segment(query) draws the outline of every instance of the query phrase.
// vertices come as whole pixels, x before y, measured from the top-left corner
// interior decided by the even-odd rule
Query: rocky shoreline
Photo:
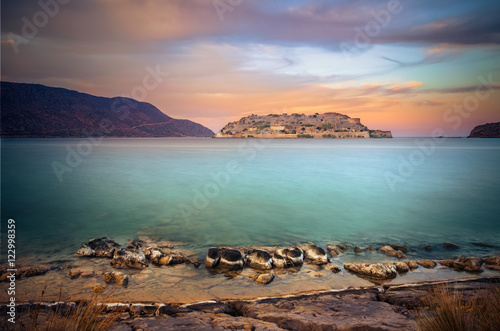
[[[337,291],[330,291],[304,295],[246,300],[211,301],[185,305],[173,305],[166,303],[131,303],[109,302],[102,303],[102,314],[114,314],[115,321],[109,329],[114,331],[143,330],[230,330],[238,329],[257,330],[417,330],[417,324],[415,320],[420,309],[424,308],[424,298],[437,286],[445,285],[466,301],[472,298],[486,299],[489,294],[500,290],[500,276],[470,280],[439,282],[428,282],[421,284],[410,284],[395,286],[387,285]],[[30,314],[36,311],[39,325],[44,324],[56,310],[59,314],[66,314],[77,307],[78,302],[34,302],[17,304],[18,325],[30,324]],[[5,304],[0,306],[0,312],[5,316],[8,308]],[[6,328],[5,320],[0,322],[0,328]]]

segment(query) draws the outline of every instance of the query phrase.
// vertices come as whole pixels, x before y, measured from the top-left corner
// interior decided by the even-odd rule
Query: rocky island
[[[500,138],[500,122],[495,122],[497,123],[488,123],[483,125],[479,125],[474,128],[471,132],[468,138]]]
[[[311,115],[301,114],[289,114],[252,115],[242,118],[238,121],[229,123],[214,136],[214,138],[326,138],[392,138],[391,131],[374,130],[368,129],[365,125],[361,124],[359,118],[353,118],[339,113],[331,112]]]

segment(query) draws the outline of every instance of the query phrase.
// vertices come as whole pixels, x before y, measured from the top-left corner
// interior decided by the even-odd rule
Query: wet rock
[[[423,249],[428,250],[433,250],[434,247],[431,245],[426,245],[422,247]]]
[[[393,278],[397,276],[397,271],[396,267],[392,264],[372,263],[347,263],[343,265],[345,269],[357,274],[375,278],[384,279],[388,279]]]
[[[266,273],[264,274],[260,274],[250,275],[249,278],[258,283],[262,285],[266,285],[272,282],[274,278],[274,274],[272,273]]]
[[[452,249],[456,250],[459,249],[459,246],[456,245],[452,243],[444,243],[443,242],[442,247],[448,249]]]
[[[483,243],[474,242],[473,244],[472,242],[472,245],[485,248],[495,248],[495,246]]]
[[[489,265],[493,265],[500,266],[500,255],[496,255],[492,256],[489,256],[484,259],[484,263]]]
[[[500,266],[498,265],[485,264],[484,267],[484,268],[497,271],[500,271]]]
[[[337,273],[341,271],[341,268],[337,265],[332,265],[327,268],[334,273]]]
[[[405,273],[411,270],[406,262],[396,262],[395,265],[396,268],[399,273]]]
[[[366,249],[366,251],[368,251],[373,252],[377,250],[371,245],[369,245]]]
[[[306,260],[306,261],[311,262],[310,263],[319,265],[328,263],[328,258],[325,251],[320,247],[315,245],[308,245],[304,247],[303,246],[304,256]]]
[[[362,253],[362,251],[360,247],[356,246],[354,248],[354,253],[358,254]]]
[[[416,262],[425,268],[429,268],[430,269],[435,267],[437,263],[431,260],[420,260]]]
[[[327,249],[333,257],[341,254],[345,252],[347,248],[345,245],[339,244],[329,244],[328,246],[327,244]]]
[[[74,279],[79,277],[86,278],[92,277],[95,276],[95,272],[93,269],[87,268],[71,268],[69,272],[69,275],[71,279]]]
[[[481,266],[484,260],[479,257],[460,257],[460,258],[444,260],[439,261],[440,264],[449,268],[451,268],[457,271],[479,272],[483,272]]]
[[[213,268],[217,266],[219,262],[220,258],[220,250],[217,248],[210,248],[204,261],[206,267],[209,268]]]
[[[244,263],[242,255],[240,251],[233,249],[226,249],[221,252],[220,256],[219,265],[220,268],[229,269],[239,269],[243,268]]]
[[[296,247],[292,247],[292,248],[279,249],[275,252],[286,259],[287,265],[292,266],[298,266],[303,264],[304,258],[304,253],[300,248]]]
[[[394,250],[398,250],[404,252],[402,253],[407,253],[412,251],[407,247],[403,245],[398,245],[390,244],[388,245],[394,249]]]
[[[279,254],[276,252],[274,252],[273,255],[273,266],[277,268],[285,268],[288,266],[287,259],[283,256]]]
[[[414,270],[418,268],[418,264],[414,261],[405,261],[405,262],[408,266],[411,269],[409,270]]]
[[[100,238],[95,238],[90,240],[79,249],[75,255],[75,256],[88,257],[101,257],[112,258],[115,252],[120,245],[116,242],[106,237],[102,237]]]
[[[271,256],[268,252],[261,250],[254,250],[254,251],[247,255],[245,259],[248,266],[252,268],[266,270],[271,269],[273,266],[273,261]]]
[[[382,246],[379,250],[386,255],[396,257],[400,259],[402,258],[406,258],[406,256],[403,252],[399,250],[395,250],[395,249],[388,245],[384,246]]]
[[[199,311],[207,313],[220,314],[225,314],[234,315],[234,313],[228,305],[220,302],[205,302],[203,303],[198,303],[190,305],[187,308],[192,310]]]
[[[149,247],[145,249],[144,248],[143,252],[146,258],[150,260],[153,264],[160,264],[160,260],[164,255],[162,251],[158,248]],[[131,250],[129,251],[137,253],[138,250],[133,251]]]
[[[129,276],[122,273],[121,272],[111,271],[112,272],[108,272],[104,273],[102,277],[105,283],[110,284],[115,284],[120,285],[127,286],[129,281]]]
[[[115,268],[121,269],[122,268],[143,269],[147,267],[148,265],[146,258],[143,252],[139,251],[138,252],[134,252],[124,249],[116,251],[114,256],[111,261],[111,265]]]
[[[30,266],[18,267],[15,272],[16,280],[24,277],[32,277],[42,275],[53,269],[57,268],[41,265],[36,266]],[[7,277],[11,276],[12,272],[8,270],[7,266],[0,266],[0,282],[8,282],[11,280]]]

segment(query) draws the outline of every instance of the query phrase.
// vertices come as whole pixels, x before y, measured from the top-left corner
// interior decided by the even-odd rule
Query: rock
[[[371,245],[369,245],[366,249],[366,251],[368,251],[373,252],[377,250]]]
[[[160,264],[160,260],[164,255],[162,251],[160,249],[156,248],[149,247],[145,249],[144,248],[143,252],[146,258],[147,258],[154,264]],[[133,251],[131,250],[129,251],[137,253],[137,250]]]
[[[356,246],[354,248],[354,253],[358,254],[361,253],[362,253],[362,251],[360,247]]]
[[[337,265],[331,265],[333,266],[329,266],[328,269],[334,273],[337,273],[341,271],[341,268]]]
[[[101,257],[112,258],[115,252],[120,245],[114,241],[106,237],[99,238],[95,238],[90,240],[79,249],[75,255],[83,257]]]
[[[345,269],[360,275],[376,278],[384,279],[388,279],[393,278],[397,276],[397,271],[396,267],[392,264],[372,263],[347,263],[343,265]]]
[[[304,254],[303,252],[300,248],[294,247],[290,248],[283,249],[281,248],[275,252],[286,259],[287,265],[293,266],[297,266],[302,265],[302,264],[304,260]]]
[[[430,269],[435,267],[437,263],[431,260],[420,260],[416,262],[425,268],[429,268]]]
[[[308,245],[304,247],[303,246],[304,256],[305,258],[308,262],[319,265],[328,263],[328,258],[325,251],[322,248],[315,245]]]
[[[431,245],[426,245],[422,247],[426,250],[432,250],[434,247]]]
[[[123,268],[142,269],[146,268],[148,265],[146,258],[143,252],[139,251],[138,252],[134,252],[124,249],[116,251],[114,256],[111,261],[111,265],[115,268]]]
[[[218,248],[210,248],[204,261],[206,267],[209,268],[213,268],[217,266],[219,262],[220,258],[220,252]]]
[[[475,242],[476,243],[472,243],[472,245],[480,247],[489,248],[495,248],[495,246],[483,243],[479,243]]]
[[[452,243],[444,243],[443,242],[442,247],[448,249],[452,249],[456,250],[459,249],[459,246],[456,245]]]
[[[396,261],[395,266],[398,272],[403,273],[408,272],[410,269],[407,263],[403,262],[397,262]]]
[[[271,269],[273,266],[273,261],[271,256],[268,252],[261,250],[254,250],[254,251],[247,255],[245,259],[248,266],[252,268],[266,270]]]
[[[485,264],[484,267],[484,268],[497,271],[500,271],[500,266],[498,265]]]
[[[239,269],[243,268],[244,263],[242,255],[240,251],[233,249],[224,249],[226,250],[222,250],[220,257],[219,263],[219,267],[221,268],[228,269]]]
[[[95,272],[93,269],[87,268],[71,268],[69,272],[69,275],[71,279],[74,279],[79,277],[80,276],[84,278],[87,278],[95,276]]]
[[[35,266],[18,267],[15,272],[16,280],[24,277],[32,277],[42,275],[55,268],[53,268],[43,265],[39,265]],[[11,280],[7,277],[11,275],[11,271],[8,271],[7,266],[0,266],[0,282],[7,282]]]
[[[281,255],[276,252],[274,253],[273,254],[273,266],[277,268],[285,268],[288,266],[287,259]]]
[[[274,323],[283,329],[304,331],[317,330],[416,330],[415,322],[396,312],[388,303],[377,301],[374,293],[339,294],[330,294],[291,299],[268,299],[256,302],[233,301],[230,305],[237,314],[263,321]]]
[[[108,272],[104,273],[102,277],[105,283],[110,284],[115,284],[120,285],[127,286],[129,281],[129,276],[122,273],[121,272],[111,271],[112,272]]]
[[[341,254],[345,252],[347,247],[344,245],[339,244],[333,245],[334,244],[329,244],[328,246],[327,244],[327,249],[333,257]]]
[[[385,254],[389,256],[391,256],[396,257],[400,259],[402,258],[406,258],[406,256],[403,252],[399,250],[395,250],[395,249],[388,245],[384,246],[382,246],[382,247],[378,249]]]
[[[228,305],[220,302],[205,302],[201,303],[197,303],[189,305],[188,308],[189,309],[197,311],[201,311],[206,313],[221,314],[226,314],[233,315],[234,313]]]
[[[323,273],[319,272],[309,272],[308,275],[309,277],[314,278],[321,278],[325,276]]]
[[[258,283],[264,285],[266,285],[272,282],[274,278],[274,274],[272,273],[266,273],[264,274],[260,274],[250,275],[249,278]]]
[[[394,250],[398,250],[403,252],[404,253],[412,252],[411,251],[411,250],[405,246],[403,245],[398,245],[390,244],[388,245],[394,249]]]
[[[408,266],[411,269],[409,270],[414,270],[418,268],[418,264],[414,261],[405,261],[405,262]]]
[[[171,265],[173,261],[173,260],[172,256],[168,255],[169,256],[162,256],[159,260],[157,264],[160,265]]]
[[[453,269],[456,271],[480,272],[483,272],[481,266],[484,260],[479,257],[460,257],[460,258],[444,260],[438,261],[442,265]]]
[[[493,265],[500,266],[500,255],[495,255],[493,256],[489,256],[484,259],[484,263],[488,264],[489,265]]]
[[[488,123],[480,125],[477,126],[473,128],[468,137],[469,138],[500,138],[500,122],[495,122],[497,123]]]

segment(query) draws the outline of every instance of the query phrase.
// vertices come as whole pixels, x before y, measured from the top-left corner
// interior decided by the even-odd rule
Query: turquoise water
[[[496,250],[472,246],[471,242],[482,242],[500,246],[500,179],[498,168],[500,161],[500,139],[447,139],[315,140],[226,140],[198,138],[105,139],[91,143],[88,139],[2,139],[2,225],[10,217],[17,221],[17,255],[60,256],[72,254],[84,241],[97,236],[108,236],[122,243],[141,234],[151,234],[164,239],[184,242],[202,254],[206,248],[215,245],[296,244],[310,241],[323,245],[332,242],[343,241],[363,246],[388,242],[406,244],[418,252],[420,245],[453,242],[462,247],[461,254],[486,254]],[[441,248],[430,252],[421,251],[421,255],[437,257],[445,253]],[[417,145],[423,142],[433,145],[424,152]],[[59,166],[59,179],[54,170],[54,165]]]

